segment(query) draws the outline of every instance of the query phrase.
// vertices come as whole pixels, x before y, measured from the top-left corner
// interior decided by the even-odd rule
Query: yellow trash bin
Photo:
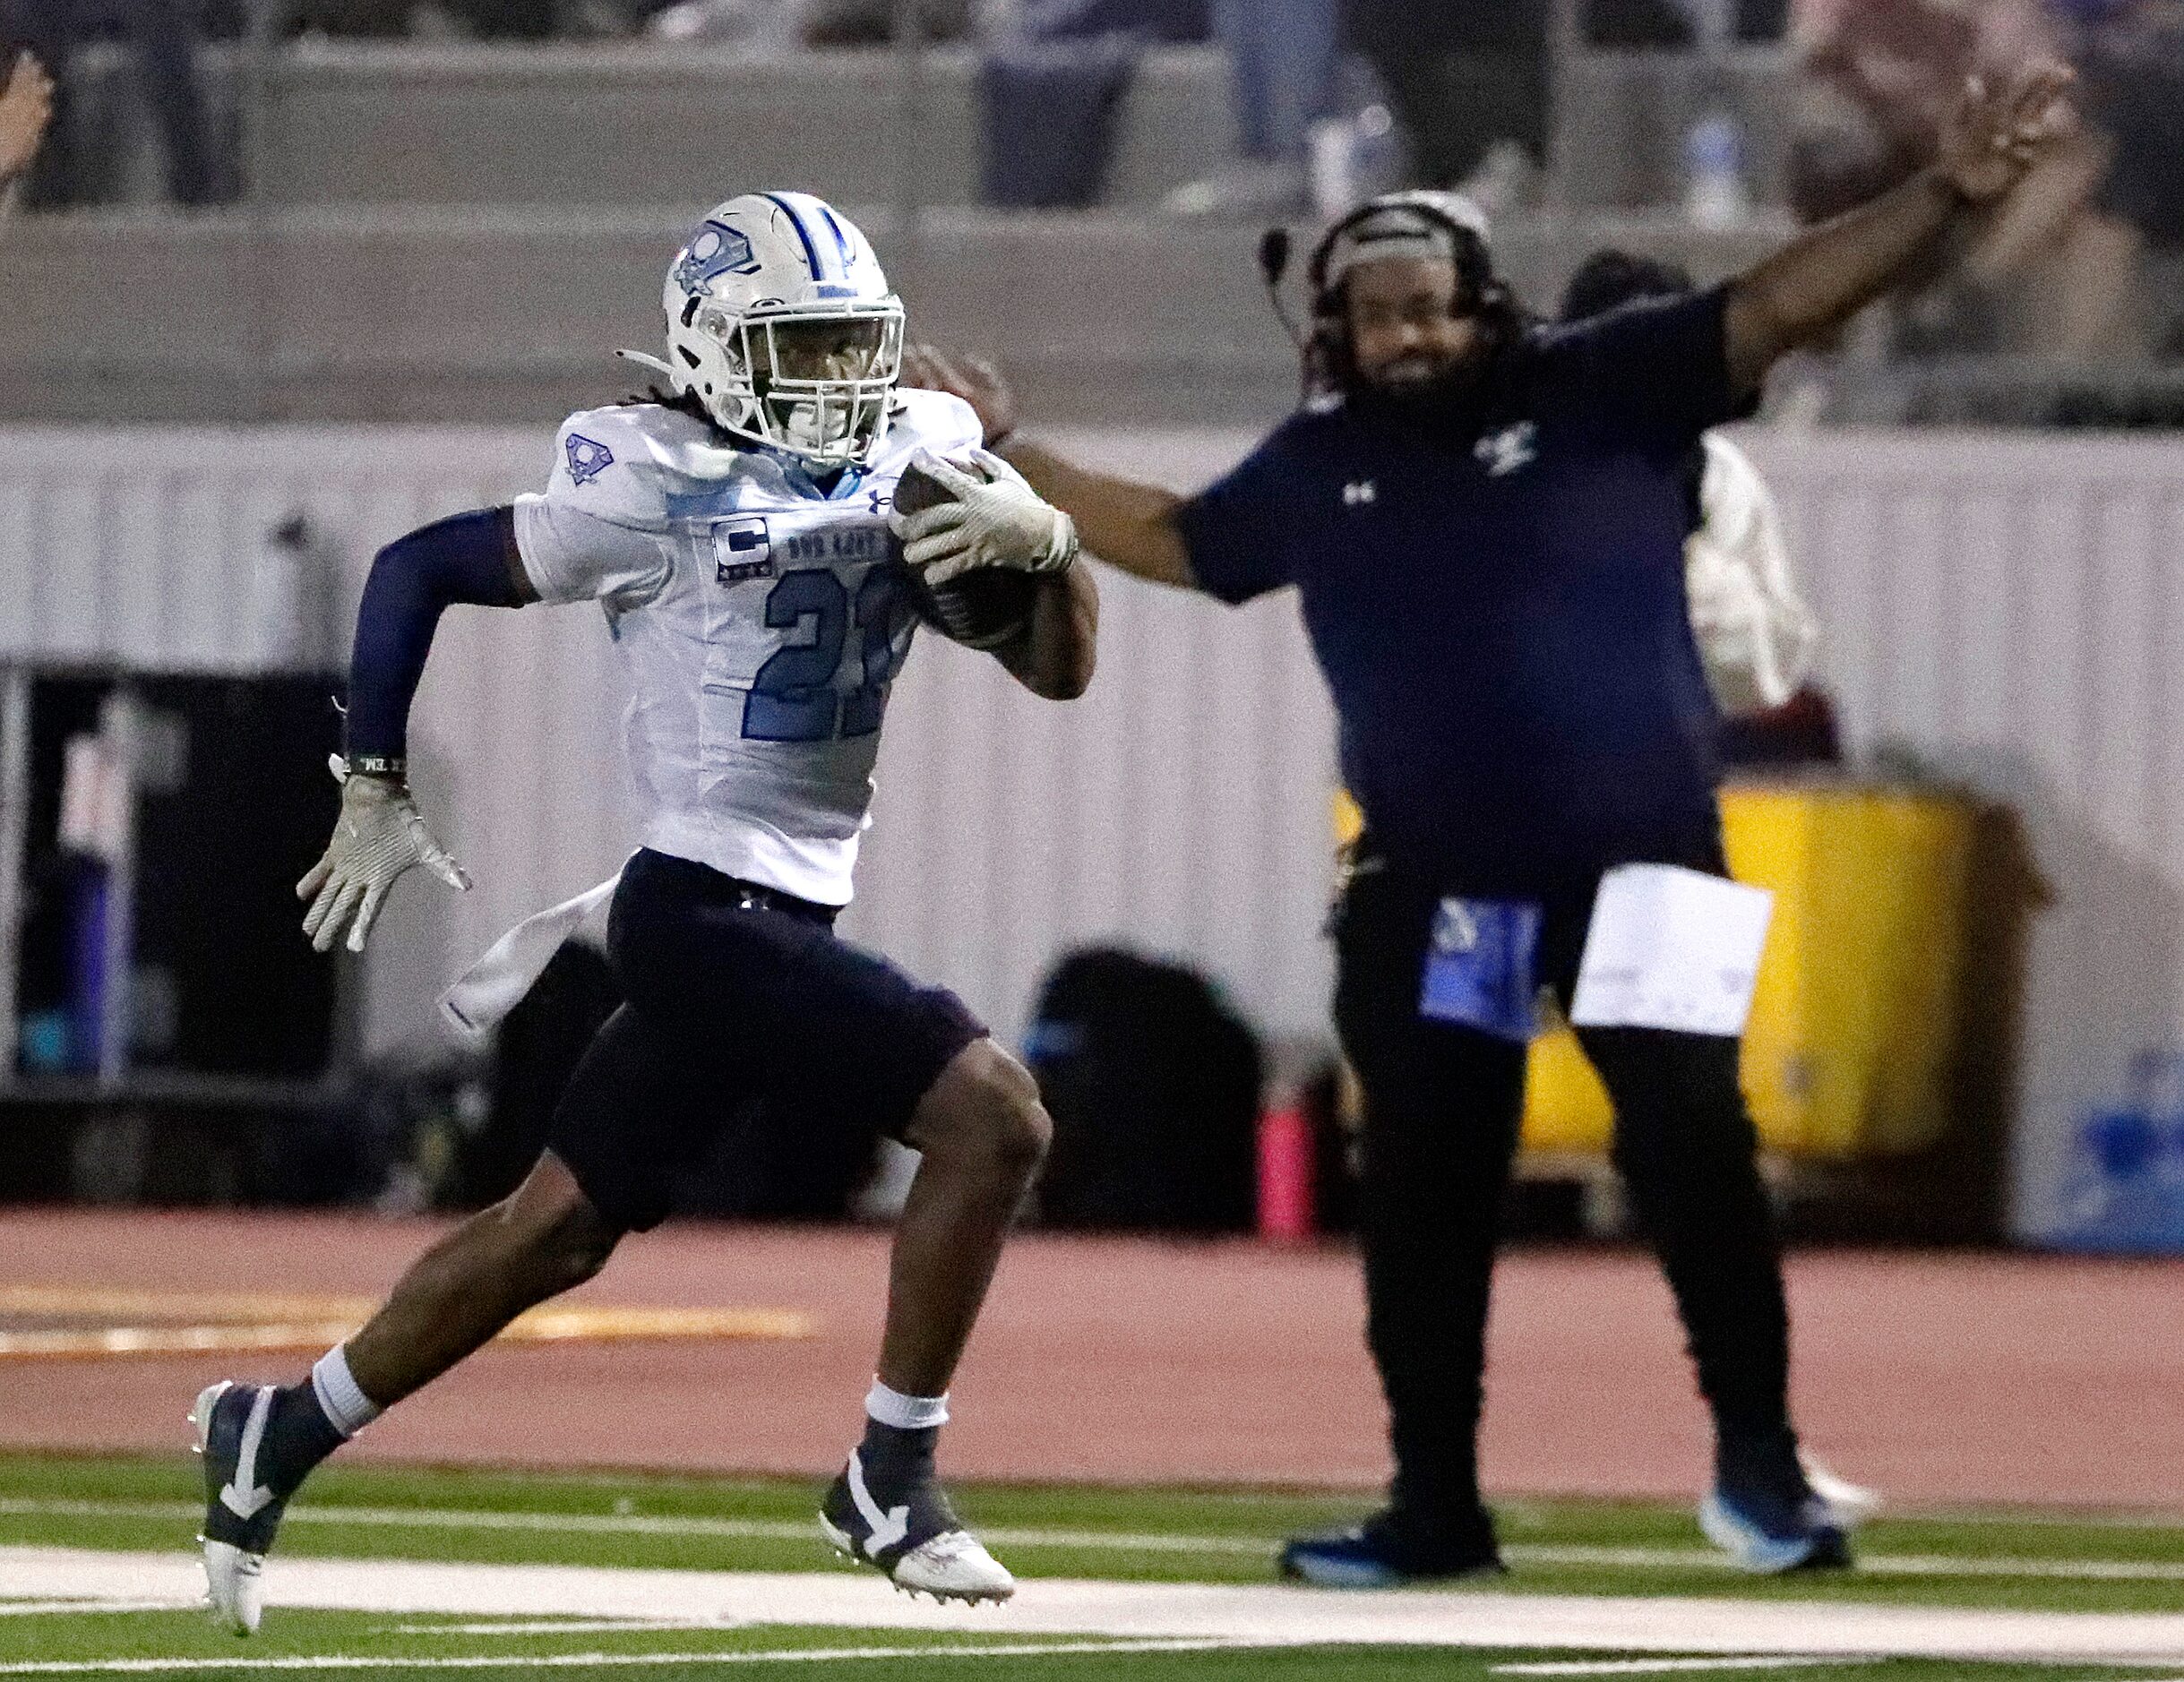
[[[1936,793],[1830,783],[1732,785],[1722,796],[1726,849],[1736,879],[1774,891],[1775,905],[1743,1051],[1743,1084],[1764,1146],[1784,1156],[1837,1161],[1914,1153],[1935,1142],[1948,1127],[1948,1083],[1956,1048],[1976,811],[1970,802]],[[1569,1029],[1561,1028],[1539,1039],[1532,1049],[1522,1145],[1529,1152],[1604,1154],[1612,1124],[1607,1096]],[[1337,832],[1346,843],[1360,827],[1354,803],[1337,799]]]
[[[1948,1083],[1955,1051],[1975,814],[1969,803],[1935,794],[1859,786],[1741,785],[1724,791],[1724,836],[1733,873],[1740,880],[1772,890],[1776,897],[1743,1051],[1743,1084],[1764,1146],[1789,1157],[1839,1161],[1913,1153],[1937,1141],[1948,1125]],[[1608,1098],[1566,1027],[1543,1037],[1533,1047],[1523,1141],[1529,1151],[1604,1153],[1612,1132]]]

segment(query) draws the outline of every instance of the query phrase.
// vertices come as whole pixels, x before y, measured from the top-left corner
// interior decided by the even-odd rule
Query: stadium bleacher
[[[115,52],[86,56],[76,119],[111,141],[104,206],[18,225],[9,255],[23,283],[0,328],[0,404],[37,419],[493,419],[536,416],[593,399],[618,376],[606,349],[650,341],[656,270],[694,213],[735,184],[794,182],[853,209],[879,242],[925,335],[985,346],[1017,369],[1035,406],[1087,420],[1253,419],[1278,410],[1294,390],[1293,354],[1259,299],[1249,225],[1174,220],[1156,209],[1164,193],[1227,157],[1233,134],[1225,67],[1215,49],[1174,47],[1145,54],[1120,115],[1105,203],[1087,212],[1006,213],[981,210],[976,56],[959,48],[924,54],[910,120],[894,55],[849,50],[758,59],[692,47],[300,44],[263,65],[264,104],[249,148],[262,193],[249,205],[185,218],[148,202],[159,180],[148,127],[124,93],[127,67]],[[1506,223],[1499,245],[1519,286],[1543,301],[1586,252],[1611,240],[1672,253],[1702,275],[1724,271],[1781,236],[1772,218],[1730,235],[1694,231],[1677,212],[1626,208],[1660,200],[1676,168],[1677,107],[1701,97],[1693,60],[1664,55],[1594,54],[1572,61],[1567,210]],[[1731,61],[1741,99],[1764,129],[1778,56],[1755,49]],[[247,63],[239,47],[207,51],[212,104],[233,122]]]
[[[264,64],[265,131],[256,149],[264,195],[279,203],[623,205],[710,202],[723,179],[792,180],[839,202],[894,202],[908,190],[925,203],[962,205],[979,202],[978,55],[963,47],[936,47],[920,56],[910,114],[901,57],[890,51],[841,50],[756,56],[692,44],[373,44],[304,40]],[[1563,61],[1556,178],[1559,202],[1573,209],[1631,208],[1672,200],[1681,181],[1683,133],[1705,108],[1731,111],[1745,133],[1750,183],[1761,202],[1779,201],[1793,70],[1783,48],[1746,47],[1712,61],[1689,54],[1579,51]],[[1217,47],[1164,47],[1139,55],[1119,112],[1103,203],[1145,208],[1230,154],[1235,134],[1227,64]],[[149,126],[130,97],[130,67],[117,48],[88,53],[74,73],[85,128],[111,159],[106,195],[148,198],[157,193]],[[211,103],[235,125],[249,67],[245,48],[214,46],[202,56]]]

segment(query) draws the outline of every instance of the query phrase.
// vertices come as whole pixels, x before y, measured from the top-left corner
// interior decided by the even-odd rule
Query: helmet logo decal
[[[697,292],[719,275],[729,273],[754,273],[761,266],[748,236],[737,229],[718,221],[709,221],[692,238],[674,270],[674,280],[686,293]]]
[[[615,458],[607,446],[579,434],[571,433],[565,442],[566,459],[572,484],[580,486],[597,477],[614,463]]]

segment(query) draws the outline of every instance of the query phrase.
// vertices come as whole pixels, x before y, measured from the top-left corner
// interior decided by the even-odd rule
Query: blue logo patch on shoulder
[[[603,444],[582,435],[571,433],[565,441],[566,458],[572,483],[580,486],[595,478],[614,463],[615,459],[610,450]]]
[[[686,293],[700,291],[709,281],[724,273],[753,273],[761,267],[748,236],[724,223],[709,220],[692,236],[674,270],[675,282]]]

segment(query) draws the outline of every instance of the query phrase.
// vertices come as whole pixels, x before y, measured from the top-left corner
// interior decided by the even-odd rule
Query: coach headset
[[[1376,196],[1337,219],[1320,236],[1307,261],[1305,277],[1311,308],[1310,333],[1299,330],[1282,301],[1279,289],[1292,253],[1292,237],[1286,227],[1269,227],[1261,237],[1257,256],[1272,305],[1300,352],[1305,396],[1351,390],[1357,382],[1341,278],[1328,279],[1337,253],[1346,239],[1363,246],[1377,241],[1416,241],[1423,231],[1416,224],[1367,234],[1368,224],[1394,213],[1407,213],[1429,233],[1442,236],[1457,274],[1452,314],[1481,317],[1505,333],[1519,328],[1523,315],[1509,287],[1494,272],[1489,242],[1491,227],[1484,214],[1470,198],[1454,193],[1416,190]]]

